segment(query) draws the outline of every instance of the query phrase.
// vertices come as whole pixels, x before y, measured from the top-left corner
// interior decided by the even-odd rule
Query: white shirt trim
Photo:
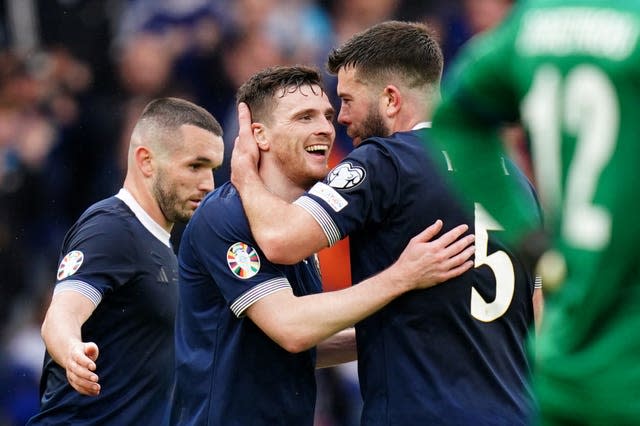
[[[321,227],[327,239],[328,245],[330,247],[337,243],[341,238],[340,230],[339,229],[331,217],[321,205],[309,196],[303,195],[292,203],[305,209],[316,221]]]
[[[286,289],[292,290],[290,284],[286,278],[275,278],[264,282],[252,288],[244,293],[233,302],[230,307],[234,314],[239,318],[243,316],[246,309],[259,300],[275,292]]]
[[[68,291],[73,291],[81,294],[87,298],[97,307],[102,300],[102,296],[100,292],[94,287],[87,283],[83,281],[75,280],[66,280],[57,284],[54,289],[53,295],[61,292]]]
[[[432,122],[420,122],[416,124],[411,130],[417,130],[425,128],[431,128],[432,126]]]
[[[134,214],[144,227],[166,246],[171,248],[170,237],[170,233],[166,231],[166,230],[150,217],[148,213],[144,210],[127,189],[121,188],[119,192],[115,196],[120,199],[132,210]]]

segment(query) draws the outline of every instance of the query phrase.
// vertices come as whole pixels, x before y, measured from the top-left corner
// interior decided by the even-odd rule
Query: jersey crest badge
[[[84,258],[83,252],[76,250],[70,252],[64,257],[59,266],[57,273],[57,281],[64,279],[73,274],[79,269],[83,262]]]
[[[242,242],[238,242],[229,247],[227,254],[227,262],[230,269],[235,276],[242,279],[247,279],[256,275],[260,268],[260,259],[255,249],[248,245]]]
[[[330,171],[327,177],[327,182],[330,187],[341,189],[350,189],[354,188],[364,181],[366,174],[365,169],[359,166],[355,166],[349,162],[345,162],[340,164]]]

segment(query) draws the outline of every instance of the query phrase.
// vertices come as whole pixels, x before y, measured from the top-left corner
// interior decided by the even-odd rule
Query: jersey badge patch
[[[227,254],[227,262],[230,269],[235,276],[242,279],[247,279],[256,275],[260,268],[260,259],[255,249],[248,245],[242,242],[238,242],[229,247]]]
[[[84,258],[83,252],[76,250],[70,252],[64,257],[59,266],[57,273],[57,280],[61,280],[75,273],[79,269],[83,262]]]
[[[354,188],[364,181],[366,174],[365,169],[359,166],[355,166],[349,162],[345,162],[340,164],[330,171],[327,177],[327,182],[329,186],[339,189],[350,189]]]

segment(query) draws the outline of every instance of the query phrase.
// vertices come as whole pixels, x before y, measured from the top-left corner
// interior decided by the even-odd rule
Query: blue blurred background
[[[449,64],[461,45],[473,35],[496,25],[513,5],[511,0],[315,0],[0,0],[0,426],[22,425],[37,410],[39,378],[44,350],[39,330],[55,278],[59,249],[64,233],[86,207],[120,189],[125,168],[125,153],[132,124],[148,100],[161,96],[180,96],[204,106],[222,123],[225,133],[225,165],[215,174],[216,186],[229,179],[228,158],[237,129],[233,93],[247,77],[265,67],[278,64],[310,64],[323,70],[327,53],[355,33],[383,20],[396,19],[425,22],[437,35]],[[319,391],[316,426],[349,426],[358,424],[360,404],[355,362],[344,366],[318,371]],[[350,284],[347,252],[344,246],[321,252],[324,287],[330,291]],[[334,164],[351,149],[351,143],[340,126],[332,158]],[[335,96],[335,78],[326,75],[328,90],[336,109],[340,106]],[[181,226],[174,231],[174,246],[178,247]]]

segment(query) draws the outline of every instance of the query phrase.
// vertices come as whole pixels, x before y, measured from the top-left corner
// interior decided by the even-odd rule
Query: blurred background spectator
[[[132,124],[149,99],[160,96],[180,96],[204,106],[222,122],[225,132],[225,164],[215,175],[217,186],[229,178],[228,159],[237,130],[234,95],[237,88],[250,75],[267,66],[279,64],[309,64],[323,69],[328,52],[355,33],[387,18],[427,22],[439,36],[447,63],[470,36],[495,26],[511,8],[511,0],[437,0],[418,2],[407,0],[121,0],[1,0],[0,11],[0,426],[22,425],[37,408],[39,376],[44,348],[39,333],[43,312],[48,303],[58,261],[58,252],[64,233],[87,206],[117,191],[124,174],[125,149]],[[359,424],[360,401],[355,363],[318,372],[319,397],[316,426],[349,426]],[[329,291],[350,285],[348,240],[335,247],[320,253],[324,286]],[[334,164],[351,149],[351,142],[340,125],[330,163]],[[340,104],[335,95],[335,77],[326,75],[328,91],[336,109]],[[182,228],[176,226],[173,239],[177,249]]]

